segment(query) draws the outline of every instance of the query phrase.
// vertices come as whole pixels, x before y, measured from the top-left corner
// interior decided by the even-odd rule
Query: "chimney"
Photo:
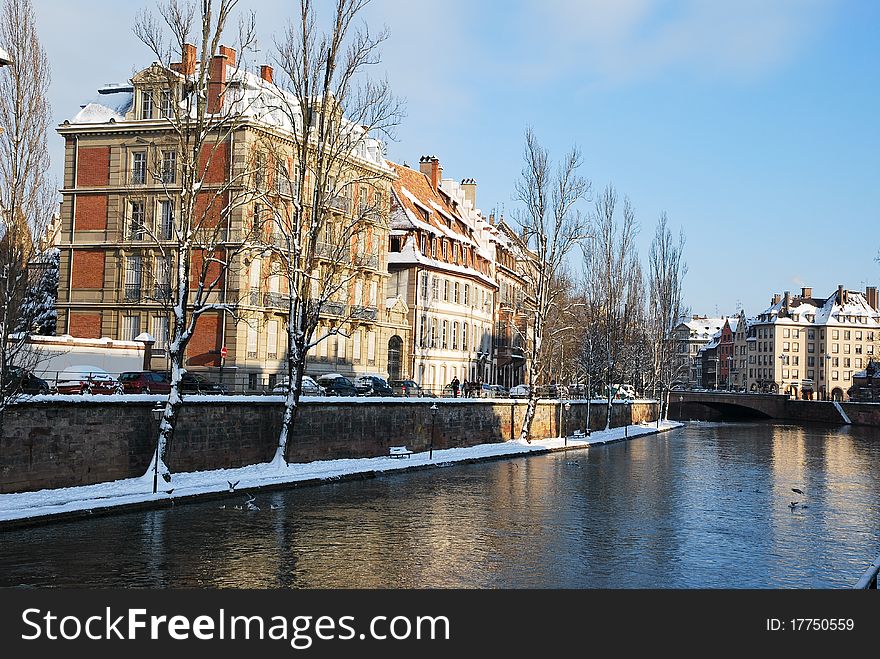
[[[265,81],[269,83],[273,83],[273,68],[268,65],[262,65],[260,68],[260,77]]]
[[[772,296],[771,301],[771,306],[774,306],[780,302],[782,298],[780,294],[776,293]]]
[[[462,180],[461,184],[466,200],[470,202],[473,209],[476,209],[476,190],[477,184],[474,178],[469,178]]]
[[[186,76],[192,75],[195,73],[197,52],[195,45],[187,43],[183,47],[182,58],[180,63],[175,63],[171,64],[171,69]]]
[[[807,299],[812,298],[812,288],[808,287],[802,287],[801,296],[802,298]]]
[[[420,159],[420,172],[426,175],[429,179],[435,191],[439,189],[439,184],[442,177],[442,168],[439,159],[435,156],[422,156]]]
[[[880,302],[880,299],[878,299],[878,287],[870,286],[866,288],[866,299],[870,307],[875,310],[878,310],[878,302]]]
[[[837,304],[842,305],[846,304],[846,300],[845,291],[843,285],[838,285],[837,300]]]
[[[783,312],[787,314],[789,311],[791,299],[790,291],[785,291],[784,294]]]
[[[236,50],[232,48],[221,45],[219,47],[219,54],[227,57],[227,65],[232,67],[236,66],[237,59]]]
[[[209,75],[207,105],[207,111],[210,113],[218,113],[222,111],[225,90],[227,81],[226,72],[226,68],[230,61],[230,52],[233,64],[235,60],[235,50],[220,45],[219,54],[213,56],[210,64]]]

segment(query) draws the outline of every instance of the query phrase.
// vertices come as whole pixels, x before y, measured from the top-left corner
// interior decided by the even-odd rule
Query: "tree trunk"
[[[536,411],[537,399],[534,386],[533,384],[528,401],[525,415],[521,429],[519,439],[528,443],[531,443],[530,433],[532,424]]]

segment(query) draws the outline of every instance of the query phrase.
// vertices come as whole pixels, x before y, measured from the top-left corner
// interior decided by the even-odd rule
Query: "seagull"
[[[277,510],[281,509],[282,506],[273,504],[270,504],[270,510]]]
[[[255,503],[255,497],[248,495],[248,499],[247,499],[245,504],[248,511],[259,511],[260,509]]]
[[[799,494],[804,495],[804,492],[801,490],[797,488],[791,488],[792,491]]]
[[[232,481],[227,481],[227,482],[229,486],[229,492],[232,493],[235,491],[235,487],[238,485],[240,481],[236,481],[235,483],[230,482]]]
[[[789,504],[789,508],[792,510],[794,510],[797,506],[798,504],[799,503],[794,501]]]
[[[174,488],[170,489],[165,492],[170,495],[171,494],[173,493],[174,489]]]
[[[567,461],[566,463],[567,465],[580,467],[579,462],[577,461]]]
[[[226,508],[225,504],[219,507],[219,510],[225,510]]]

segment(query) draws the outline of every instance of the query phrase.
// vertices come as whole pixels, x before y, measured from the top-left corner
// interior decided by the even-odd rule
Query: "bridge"
[[[755,393],[739,393],[719,391],[702,391],[685,390],[671,391],[669,417],[679,420],[720,420],[758,418],[847,424],[851,422],[844,407],[848,410],[855,405],[861,407],[865,404],[853,403],[838,404],[832,401],[809,401],[793,399],[786,395]]]

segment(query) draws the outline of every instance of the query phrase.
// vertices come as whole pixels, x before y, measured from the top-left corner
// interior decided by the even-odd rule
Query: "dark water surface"
[[[244,497],[232,494],[224,511],[214,502],[0,532],[0,586],[201,587],[572,587],[581,588],[850,587],[880,551],[880,432],[874,428],[749,424],[694,424],[677,431],[580,452],[455,467],[289,491],[257,494],[261,512],[232,510]],[[791,500],[807,505],[791,511]]]

